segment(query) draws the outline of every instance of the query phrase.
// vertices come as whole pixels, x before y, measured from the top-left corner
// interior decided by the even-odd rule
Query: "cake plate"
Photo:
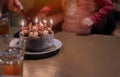
[[[25,51],[25,59],[28,60],[40,59],[47,58],[53,56],[59,52],[59,50],[62,46],[62,42],[60,40],[56,39],[54,39],[54,46],[50,48],[43,50],[39,52],[35,52]]]

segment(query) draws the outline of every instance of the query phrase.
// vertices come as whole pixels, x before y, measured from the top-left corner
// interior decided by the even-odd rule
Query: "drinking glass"
[[[0,49],[0,61],[1,69],[0,67],[1,71],[1,76],[0,77],[23,77],[23,63],[24,57],[25,41],[21,38],[5,38],[0,40],[0,46],[1,44]]]
[[[2,14],[0,10],[0,38],[7,37],[8,37],[10,28],[9,23],[9,13]]]

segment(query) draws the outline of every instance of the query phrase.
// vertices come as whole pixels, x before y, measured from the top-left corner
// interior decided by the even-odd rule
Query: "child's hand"
[[[90,34],[91,32],[92,27],[93,23],[93,21],[92,20],[88,18],[84,18],[80,23],[80,32],[77,34],[82,35]]]
[[[89,18],[83,18],[85,19],[81,20],[80,24],[81,28],[86,28],[86,29],[91,27],[93,25],[93,21]]]

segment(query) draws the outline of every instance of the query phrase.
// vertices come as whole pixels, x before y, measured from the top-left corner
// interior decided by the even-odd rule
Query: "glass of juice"
[[[9,23],[9,14],[8,13],[4,14],[1,14],[1,11],[0,14],[0,38],[7,37],[8,37],[10,28]]]
[[[0,61],[1,69],[0,67],[1,71],[1,77],[23,77],[23,64],[24,56],[24,52],[25,46],[24,48],[25,41],[23,39],[19,38],[4,38],[6,39],[1,39],[0,42],[1,46],[0,47]]]

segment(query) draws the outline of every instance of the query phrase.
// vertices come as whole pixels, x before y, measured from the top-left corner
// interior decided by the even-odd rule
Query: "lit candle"
[[[37,17],[35,19],[35,26],[34,27],[37,32],[39,30],[39,26],[38,21],[39,21]]]
[[[21,22],[22,29],[24,29],[25,23],[25,21],[23,19]]]
[[[39,22],[42,34],[43,34],[44,30],[44,25],[41,21]]]
[[[45,20],[43,20],[44,25],[46,28],[47,24],[47,21]]]
[[[39,22],[41,27],[43,27],[44,26],[42,22]]]
[[[37,25],[38,21],[38,18],[36,17],[35,22]]]
[[[53,20],[51,18],[50,20],[50,28],[52,29],[53,24]]]

